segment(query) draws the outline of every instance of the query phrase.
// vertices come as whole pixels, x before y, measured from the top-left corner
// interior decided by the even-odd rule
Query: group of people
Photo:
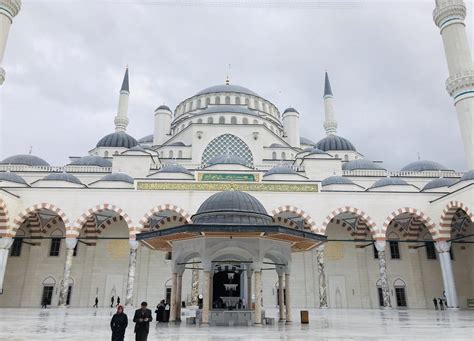
[[[157,306],[155,311],[156,315],[156,321],[159,322],[169,322],[170,311],[170,307],[169,303],[165,302],[165,300],[161,300],[159,304]]]
[[[435,309],[436,310],[445,310],[446,307],[447,309],[447,301],[445,296],[436,298],[433,298],[433,301]]]
[[[133,321],[135,324],[134,332],[136,341],[146,341],[148,337],[149,331],[149,323],[153,321],[152,314],[151,310],[147,308],[147,302],[141,302],[141,308],[135,311]],[[113,316],[111,320],[110,325],[112,332],[112,341],[123,341],[124,339],[126,329],[128,325],[128,316],[124,313],[124,309],[122,305],[117,305],[117,312]]]

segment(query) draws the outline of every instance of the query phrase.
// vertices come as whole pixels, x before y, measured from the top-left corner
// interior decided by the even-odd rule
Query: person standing
[[[443,299],[441,298],[438,299],[439,301],[440,310],[444,310],[443,301]]]
[[[118,295],[117,300],[117,305],[120,305],[120,298]]]
[[[433,301],[435,308],[435,310],[438,310],[438,305],[436,297],[435,299],[434,297]]]
[[[42,308],[46,309],[47,307],[47,298],[45,297],[43,297],[42,301],[41,305],[42,303]]]
[[[96,296],[94,305],[93,306],[93,307],[98,308],[98,297]]]
[[[147,309],[147,302],[141,302],[141,308],[136,310],[134,315],[133,322],[135,322],[135,330],[134,328],[135,336],[135,341],[146,341],[148,336],[149,330],[149,324],[152,320],[152,313],[150,309]]]
[[[123,341],[124,339],[125,331],[128,325],[128,318],[126,314],[124,313],[122,304],[117,306],[117,311],[113,316],[111,320],[110,325],[112,332],[112,341]]]
[[[164,319],[165,311],[165,301],[163,300],[162,299],[158,305],[157,304],[156,314],[156,318],[157,322],[165,322],[165,317]]]
[[[114,305],[114,296],[112,296],[111,299],[111,307],[110,305],[111,309]]]

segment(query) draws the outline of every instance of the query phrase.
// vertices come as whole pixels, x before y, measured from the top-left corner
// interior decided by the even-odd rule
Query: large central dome
[[[209,87],[200,91],[195,96],[213,93],[226,92],[230,92],[239,93],[256,96],[260,97],[260,96],[251,90],[247,88],[237,85],[232,85],[228,84],[230,85],[217,85]]]

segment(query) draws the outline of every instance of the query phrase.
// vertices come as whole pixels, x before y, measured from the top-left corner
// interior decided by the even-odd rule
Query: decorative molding
[[[175,205],[171,204],[163,204],[165,205],[160,205],[153,208],[146,213],[140,220],[137,226],[137,230],[140,231],[144,228],[145,225],[152,216],[157,213],[165,211],[172,211],[177,213],[186,219],[186,224],[192,224],[191,216],[189,213]]]
[[[334,219],[338,214],[349,212],[354,214],[358,216],[363,219],[365,224],[366,224],[374,238],[381,238],[379,231],[375,230],[376,225],[372,218],[363,211],[353,207],[345,206],[346,207],[341,207],[331,212],[331,214],[327,216],[323,223],[321,229],[317,232],[324,235],[327,227],[333,218]]]
[[[175,182],[171,183],[153,182],[149,182],[137,181],[137,190],[176,190],[183,191],[187,190],[218,191],[234,190],[245,191],[255,191],[259,192],[263,191],[274,192],[319,192],[318,184],[287,184],[241,183],[201,183],[185,183]]]
[[[454,99],[455,103],[467,97],[474,97],[474,70],[467,70],[460,73],[454,75],[450,77],[446,80],[446,89],[450,96]]]
[[[76,221],[72,227],[72,232],[78,235],[80,231],[84,225],[87,221],[89,217],[96,213],[107,210],[114,211],[124,219],[128,226],[130,236],[135,234],[135,229],[133,226],[132,221],[128,215],[124,210],[117,206],[112,204],[104,203],[106,204],[97,205],[83,213]]]
[[[40,203],[29,207],[21,212],[13,221],[11,232],[13,236],[18,229],[28,216],[30,213],[34,213],[44,209],[54,212],[60,217],[64,224],[66,232],[66,237],[76,237],[74,236],[68,236],[68,232],[70,229],[70,224],[69,220],[64,212],[59,208],[52,204],[46,203]]]
[[[433,19],[436,25],[442,30],[449,25],[456,23],[463,23],[466,16],[466,7],[463,0],[443,0],[438,2],[437,6],[433,12]]]
[[[285,205],[279,207],[271,211],[274,221],[278,222],[277,221],[278,217],[275,216],[277,215],[284,212],[290,212],[295,214],[303,218],[310,227],[311,231],[313,231],[313,232],[317,230],[316,225],[312,218],[303,210],[296,207],[292,205]],[[291,224],[287,224],[291,226],[292,228]]]
[[[449,239],[451,236],[451,226],[453,218],[455,214],[458,209],[462,209],[467,215],[472,222],[474,222],[474,215],[468,207],[461,202],[455,201],[450,201],[446,206],[443,211],[440,217],[440,221],[439,238],[437,239]]]
[[[9,237],[8,228],[9,217],[8,216],[8,210],[5,202],[1,199],[0,200],[0,237]]]
[[[21,8],[21,0],[0,0],[0,14],[4,14],[5,15],[12,21],[13,17],[15,17],[19,12]]]
[[[392,220],[399,215],[405,213],[412,213],[415,217],[419,218],[422,223],[426,226],[433,237],[436,235],[436,226],[429,216],[425,214],[425,213],[414,208],[408,207],[404,207],[396,210],[391,213],[385,220],[383,224],[383,233],[385,233]]]

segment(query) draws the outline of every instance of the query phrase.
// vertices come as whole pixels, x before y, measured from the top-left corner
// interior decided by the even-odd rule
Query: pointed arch
[[[451,231],[452,227],[451,227],[454,216],[458,210],[463,210],[466,214],[469,219],[470,219],[471,223],[474,222],[474,216],[472,212],[466,205],[461,202],[455,201],[450,201],[445,207],[440,217],[440,221],[439,238],[437,239],[449,239],[451,236]]]
[[[282,223],[292,228],[296,227],[296,224],[288,219],[280,217],[275,217],[279,214],[285,212],[290,212],[295,214],[299,216],[304,219],[309,226],[311,231],[315,232],[317,230],[316,225],[313,219],[303,210],[296,207],[292,205],[285,205],[277,208],[271,211],[273,220],[276,223]]]
[[[188,212],[181,208],[173,204],[162,204],[164,205],[160,205],[156,206],[148,211],[139,221],[137,225],[138,234],[139,232],[143,230],[144,226],[153,215],[164,211],[173,211],[177,213],[183,217],[185,222],[185,224],[192,224],[191,216]]]
[[[390,214],[385,220],[383,224],[381,232],[385,235],[388,228],[393,219],[402,214],[407,213],[411,214],[424,224],[429,231],[433,237],[433,240],[436,233],[436,224],[432,221],[430,217],[423,212],[414,208],[408,207],[402,207],[390,213]]]
[[[72,238],[76,237],[71,228],[70,222],[63,210],[56,206],[52,204],[48,203],[41,203],[30,206],[17,215],[17,217],[13,220],[11,234],[13,237],[16,233],[16,232],[21,225],[28,217],[31,213],[35,213],[44,209],[54,212],[58,215],[63,222],[66,232],[66,237],[72,237]]]
[[[104,203],[89,209],[82,214],[76,221],[72,227],[72,228],[77,237],[78,236],[83,226],[88,222],[88,218],[92,215],[106,210],[112,211],[118,214],[127,224],[129,231],[129,235],[131,239],[136,234],[136,230],[133,225],[132,221],[128,214],[121,208],[115,205],[107,203]]]
[[[370,216],[363,211],[354,207],[349,206],[345,206],[337,209],[333,211],[327,216],[323,222],[321,227],[318,233],[325,234],[327,227],[332,220],[340,214],[345,213],[352,213],[360,217],[367,226],[374,239],[384,239],[385,235],[381,235],[379,231],[377,231],[375,222]]]
[[[1,199],[0,200],[0,237],[9,237],[9,229],[8,231],[9,218],[7,206],[5,202]]]

